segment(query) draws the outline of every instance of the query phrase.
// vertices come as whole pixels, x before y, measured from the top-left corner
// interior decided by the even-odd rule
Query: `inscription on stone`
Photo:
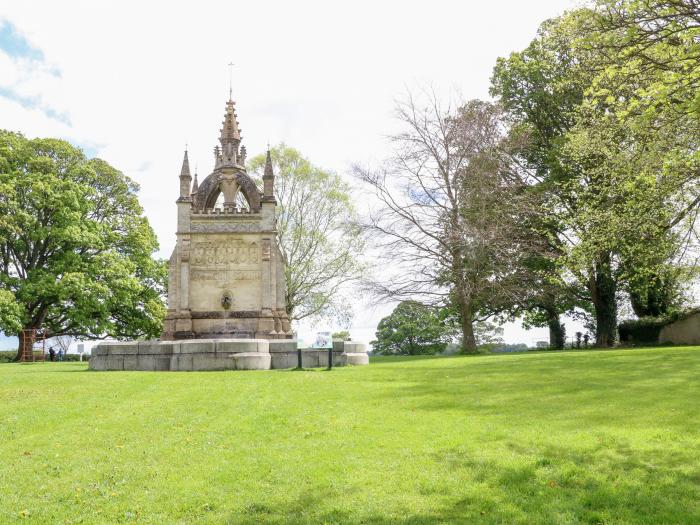
[[[257,242],[247,242],[240,240],[233,240],[228,242],[205,241],[195,242],[192,251],[193,265],[220,268],[230,268],[237,265],[250,264],[255,264],[259,262],[259,250]]]

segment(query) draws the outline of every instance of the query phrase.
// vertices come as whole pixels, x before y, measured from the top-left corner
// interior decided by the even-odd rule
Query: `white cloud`
[[[140,183],[142,204],[160,240],[162,255],[168,256],[175,242],[175,204],[182,151],[188,142],[191,162],[198,162],[200,178],[212,168],[212,155],[228,91],[227,62],[235,62],[233,88],[244,137],[250,156],[262,152],[267,142],[285,142],[296,147],[316,163],[345,175],[351,162],[377,161],[388,154],[384,136],[396,126],[392,118],[393,100],[409,86],[430,84],[440,89],[462,91],[464,98],[487,97],[490,73],[497,57],[523,47],[533,38],[540,22],[572,6],[573,0],[542,0],[535,2],[496,0],[489,2],[318,2],[200,2],[194,5],[171,2],[17,2],[0,6],[0,17],[9,20],[44,57],[40,68],[0,53],[0,86],[11,85],[19,95],[39,98],[39,108],[29,108],[0,97],[0,126],[35,136],[62,136],[87,146]],[[368,341],[379,314],[359,314],[355,325]],[[45,110],[67,115],[70,125],[48,118]],[[542,339],[517,329],[507,339]]]

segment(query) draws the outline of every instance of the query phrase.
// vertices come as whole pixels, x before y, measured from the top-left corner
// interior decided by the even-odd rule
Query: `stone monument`
[[[180,195],[177,201],[177,243],[169,262],[168,313],[164,323],[162,340],[171,340],[230,337],[282,339],[291,337],[290,323],[285,304],[285,284],[284,265],[277,241],[275,222],[274,174],[268,150],[264,173],[262,195],[245,170],[246,150],[241,144],[241,137],[233,100],[228,100],[219,142],[214,151],[214,171],[198,184],[196,173],[193,182],[186,151],[180,175]]]
[[[177,201],[177,241],[169,262],[168,310],[164,322],[161,340],[103,343],[93,349],[89,368],[96,370],[213,370],[291,368],[298,364],[297,341],[293,340],[285,299],[285,266],[278,244],[275,220],[274,174],[269,150],[267,154],[261,191],[245,170],[246,150],[242,143],[234,102],[228,99],[218,144],[214,149],[214,170],[199,185],[197,172],[191,177],[188,155],[186,150],[179,178],[179,197]],[[369,364],[365,344],[334,341],[331,356],[334,365]],[[302,351],[302,366],[307,367],[327,366],[328,350],[306,349]]]

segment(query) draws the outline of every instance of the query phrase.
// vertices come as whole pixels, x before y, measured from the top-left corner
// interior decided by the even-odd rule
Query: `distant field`
[[[382,358],[365,367],[309,371],[213,372],[203,373],[89,372],[82,363],[0,364],[0,524],[23,520],[34,523],[406,523],[700,523],[700,348],[647,349],[439,358]]]

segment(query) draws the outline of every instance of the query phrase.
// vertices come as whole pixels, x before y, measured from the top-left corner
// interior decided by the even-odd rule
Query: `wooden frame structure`
[[[45,362],[46,358],[45,345],[47,337],[46,332],[36,329],[23,329],[20,352],[20,362],[33,362],[40,361]],[[35,355],[34,347],[37,343],[41,343],[41,353],[39,356]]]

